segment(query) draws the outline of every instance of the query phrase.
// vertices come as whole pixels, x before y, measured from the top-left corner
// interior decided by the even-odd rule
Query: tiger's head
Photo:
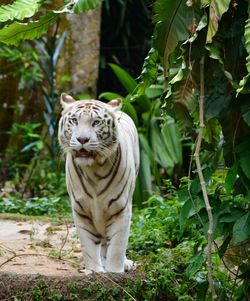
[[[117,121],[114,113],[119,110],[121,105],[121,100],[113,100],[107,104],[97,100],[85,100],[77,101],[72,97],[64,93],[61,96],[61,104],[63,109],[59,124],[59,129],[58,133],[59,143],[64,153],[71,153],[77,163],[83,165],[91,165],[95,162],[102,162],[116,151],[118,143],[117,138]]]

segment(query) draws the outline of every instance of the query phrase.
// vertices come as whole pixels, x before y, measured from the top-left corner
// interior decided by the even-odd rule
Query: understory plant
[[[104,92],[99,95],[99,98],[109,100],[116,98],[122,99],[123,103],[122,110],[128,114],[133,120],[137,128],[139,136],[140,152],[140,169],[134,197],[134,202],[140,207],[148,198],[152,192],[163,187],[162,182],[163,178],[171,178],[174,183],[180,176],[183,171],[182,168],[183,163],[182,154],[182,137],[178,128],[173,118],[168,115],[163,117],[161,110],[161,101],[160,97],[163,93],[162,70],[158,70],[158,76],[155,84],[149,87],[141,97],[133,97],[138,85],[137,81],[125,70],[121,67],[114,64],[109,65],[128,94],[125,96],[112,92]]]
[[[157,0],[154,4],[154,18],[155,28],[153,36],[153,47],[145,61],[141,75],[141,81],[135,92],[137,98],[145,94],[146,89],[155,83],[157,71],[157,63],[164,67],[164,92],[161,97],[163,114],[170,115],[175,119],[182,134],[190,139],[189,164],[188,178],[190,182],[186,187],[186,199],[180,216],[182,225],[191,217],[203,225],[204,237],[208,240],[198,254],[196,249],[193,262],[196,265],[207,260],[207,267],[205,279],[209,281],[209,289],[206,295],[208,299],[216,300],[220,294],[215,274],[214,257],[221,261],[223,257],[232,248],[245,249],[247,253],[250,233],[249,198],[250,181],[249,168],[249,106],[247,105],[249,93],[249,44],[249,1],[219,1],[215,0],[207,1],[175,1]],[[245,273],[245,266],[240,277],[236,271],[235,283],[239,284],[238,294],[233,295],[238,300],[247,300],[248,294],[249,273]],[[218,168],[222,169],[226,175],[224,181],[225,191],[217,190],[211,195],[210,186],[213,181],[212,176]],[[244,254],[241,264],[249,263]]]

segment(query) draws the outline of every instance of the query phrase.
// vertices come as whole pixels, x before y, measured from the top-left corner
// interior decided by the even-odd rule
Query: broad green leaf
[[[76,4],[73,9],[74,12],[78,14],[79,13],[87,12],[88,11],[94,9],[102,4],[103,0],[78,0]]]
[[[241,109],[242,116],[244,120],[247,124],[249,127],[250,125],[250,108],[249,104],[245,104],[247,105],[243,105],[242,104]]]
[[[249,180],[250,178],[250,150],[246,150],[246,151],[240,153],[240,165],[243,171]]]
[[[144,149],[142,148],[141,147],[140,156],[140,169],[139,176],[138,176],[140,180],[144,191],[148,193],[151,193],[152,191],[151,170],[150,165],[150,161],[148,155]]]
[[[232,97],[232,95],[228,93],[227,86],[228,88],[228,81],[223,74],[218,75],[220,76],[215,76],[208,84],[207,86],[209,87],[207,94],[206,92],[205,101],[204,103],[206,119],[209,120],[213,118],[218,116],[223,109],[228,107]]]
[[[0,22],[13,21],[14,19],[18,20],[22,20],[26,18],[32,17],[35,13],[37,13],[43,1],[41,0],[16,0],[14,3],[6,5],[1,5],[0,8]]]
[[[128,114],[133,120],[136,126],[138,126],[138,122],[139,124],[137,113],[135,109],[131,103],[130,103],[129,99],[127,99],[116,93],[110,92],[104,92],[100,94],[99,97],[101,99],[103,98],[108,100],[111,101],[111,100],[119,98],[122,99],[123,106],[122,107],[122,111]]]
[[[232,190],[237,178],[237,174],[238,170],[239,162],[237,162],[228,170],[227,175],[225,180],[225,184],[224,186],[227,194],[230,194]]]
[[[235,222],[233,229],[233,239],[234,243],[239,243],[249,238],[250,234],[250,213],[248,212]]]
[[[58,17],[59,16],[53,13],[47,13],[47,14],[43,16],[37,21],[32,21],[28,23],[21,23],[15,22],[8,26],[7,26],[0,30],[0,42],[2,42],[8,45],[14,45],[16,46],[20,44],[21,40],[30,40],[34,39],[39,38],[44,34],[45,34],[50,26],[55,23]]]
[[[127,92],[132,94],[135,90],[137,86],[137,83],[133,77],[125,70],[119,66],[115,64],[111,64],[111,62],[109,65],[112,69],[115,74],[119,80],[120,82],[127,91]]]
[[[211,0],[209,10],[209,18],[208,31],[206,41],[206,43],[211,43],[213,38],[217,31],[218,30],[219,22],[223,14],[228,10],[231,0]]]
[[[156,118],[152,118],[150,121],[150,135],[152,146],[153,151],[155,155],[155,160],[163,167],[164,167],[169,175],[172,175],[173,171],[173,168],[175,163],[172,157],[172,153],[169,152],[162,138],[161,132],[159,126],[159,122]]]
[[[139,122],[136,110],[135,109],[131,103],[130,103],[128,99],[124,99],[122,109],[122,111],[129,115],[133,120],[137,128]]]
[[[244,37],[245,39],[245,48],[247,52],[248,55],[246,59],[246,67],[248,72],[246,76],[240,81],[239,86],[237,90],[237,95],[243,91],[245,85],[249,79],[250,75],[250,18],[248,18],[246,22],[245,29]],[[249,2],[248,10],[248,14],[250,14],[250,4]]]
[[[145,136],[145,135],[139,133],[139,139],[141,148],[144,149],[147,154],[147,155],[150,160],[152,167],[153,165],[155,160],[154,155],[151,148],[150,147],[148,143],[148,141]]]
[[[208,45],[207,44],[205,48],[209,51],[209,56],[213,59],[217,60],[223,65],[224,65],[223,61],[221,57],[221,53],[223,53],[223,51],[221,43],[220,43],[216,41],[213,43]]]
[[[205,254],[201,251],[200,252],[192,257],[189,262],[191,263],[189,265],[185,272],[189,278],[192,278],[200,269],[205,263],[207,258]]]
[[[180,222],[180,225],[182,229],[183,227],[186,223],[189,217],[190,217],[196,213],[191,200],[189,198],[184,204],[181,209],[179,218]]]
[[[178,0],[174,1],[170,0],[157,0],[154,5],[154,13],[155,11],[154,22],[156,23],[155,30],[153,36],[153,42],[154,48],[158,50],[160,54],[164,57],[164,65],[167,71],[169,63],[168,60],[169,56],[174,50],[179,42],[187,40],[190,35],[189,27],[193,20],[193,8],[186,6],[186,0]]]
[[[145,93],[148,98],[153,98],[160,97],[164,92],[162,85],[151,85],[150,87],[146,88]]]
[[[99,95],[99,99],[105,99],[111,101],[111,100],[119,98],[124,99],[120,94],[112,92],[104,92]]]
[[[236,208],[233,208],[232,212],[231,210],[231,213],[224,214],[220,216],[219,221],[221,223],[230,223],[235,222],[240,219],[241,219],[245,212],[242,210]]]
[[[166,116],[165,121],[164,123],[161,131],[163,140],[167,150],[168,150],[168,153],[171,153],[173,162],[177,165],[181,166],[182,164],[182,149],[181,138],[180,133],[174,120],[174,119],[169,116]]]

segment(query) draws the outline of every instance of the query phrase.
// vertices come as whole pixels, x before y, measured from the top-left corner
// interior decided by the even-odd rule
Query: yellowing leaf
[[[213,38],[217,31],[218,30],[219,22],[223,14],[228,10],[231,0],[211,0],[209,11],[209,20],[208,31],[207,36],[206,43],[211,43]]]

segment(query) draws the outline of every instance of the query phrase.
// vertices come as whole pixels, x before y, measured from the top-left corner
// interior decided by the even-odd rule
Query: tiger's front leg
[[[76,225],[79,235],[81,245],[82,249],[83,261],[84,261],[85,269],[82,271],[87,275],[93,272],[104,272],[104,271],[101,259],[101,237],[96,231],[93,226],[90,225],[89,222],[85,222],[83,218],[82,220],[76,213],[74,216],[74,221]]]
[[[131,210],[127,210],[126,212],[122,212],[119,216],[114,216],[110,222],[110,225],[107,230],[107,248],[105,268],[106,272],[114,272],[119,273],[124,272],[127,267],[126,251],[128,240],[130,225],[131,212],[127,212]]]

